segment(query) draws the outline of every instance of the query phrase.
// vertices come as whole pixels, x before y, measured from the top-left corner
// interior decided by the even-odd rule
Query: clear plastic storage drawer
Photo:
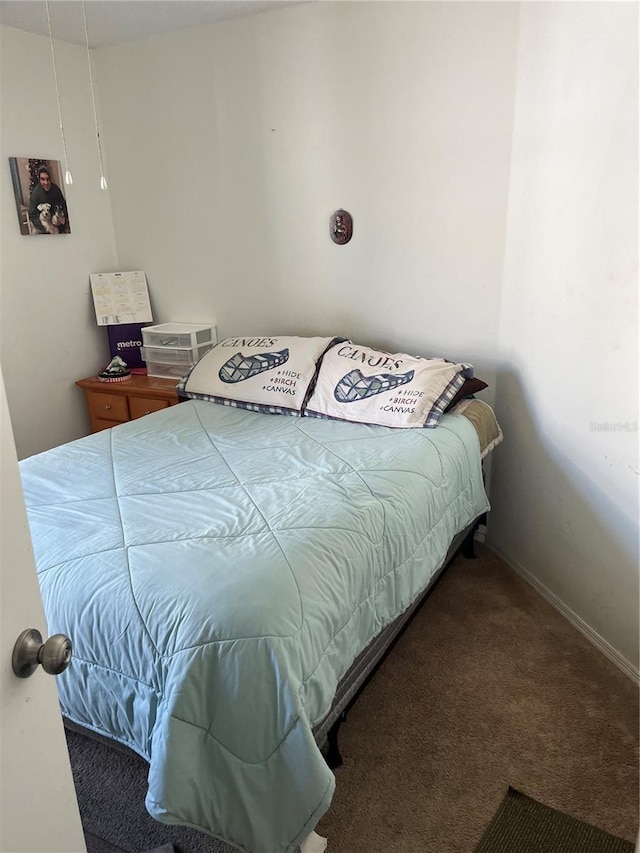
[[[159,378],[175,379],[177,382],[191,370],[192,364],[187,364],[171,363],[148,361],[146,363],[148,376]]]
[[[186,365],[191,366],[197,362],[211,347],[211,342],[193,347],[177,347],[145,346],[141,347],[141,353],[142,359],[146,362],[157,362]]]
[[[216,327],[209,325],[178,323],[166,323],[153,326],[142,327],[143,344],[147,347],[193,348],[207,344],[209,348],[217,342]]]

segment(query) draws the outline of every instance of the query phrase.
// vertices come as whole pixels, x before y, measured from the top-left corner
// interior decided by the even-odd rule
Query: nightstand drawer
[[[140,374],[132,374],[129,380],[113,383],[102,383],[96,376],[77,380],[76,385],[83,389],[85,393],[93,432],[109,428],[156,411],[175,405],[179,402],[176,390],[177,381]]]
[[[129,420],[129,412],[126,397],[107,393],[92,392],[88,395],[89,409],[92,416],[97,419],[103,419],[118,422],[124,422]]]
[[[130,416],[132,420],[165,408],[169,406],[169,402],[167,400],[139,397],[132,397],[129,401]]]

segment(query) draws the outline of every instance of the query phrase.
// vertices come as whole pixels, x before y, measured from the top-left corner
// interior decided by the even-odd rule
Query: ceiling
[[[295,5],[310,0],[86,0],[85,5],[90,48],[136,40],[146,36],[210,24],[217,21],[259,13],[288,5]],[[0,23],[40,35],[49,35],[45,0],[0,0]],[[81,0],[50,0],[49,7],[53,37],[59,40],[85,46],[85,35]]]

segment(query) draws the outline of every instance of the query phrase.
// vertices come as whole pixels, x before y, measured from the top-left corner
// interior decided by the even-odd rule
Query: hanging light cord
[[[49,0],[46,0],[46,8],[49,34],[52,57],[55,87],[59,117],[60,126],[65,164],[65,183],[72,184],[73,180],[70,172],[68,166],[67,150],[66,145],[62,115],[61,103],[59,91],[54,45],[51,25],[49,4]]]
[[[91,59],[90,55],[88,31],[85,4],[85,0],[82,0],[82,6],[88,67],[92,102],[94,119],[95,129],[101,176],[100,181],[100,185],[102,189],[107,189],[107,182],[105,178],[99,131],[93,80]]]

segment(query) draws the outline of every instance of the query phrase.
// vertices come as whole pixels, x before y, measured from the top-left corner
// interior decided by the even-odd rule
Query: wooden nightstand
[[[133,374],[129,380],[113,383],[101,382],[94,376],[79,380],[74,383],[85,391],[92,432],[96,432],[142,416],[178,403],[175,380],[151,377],[140,374]]]

